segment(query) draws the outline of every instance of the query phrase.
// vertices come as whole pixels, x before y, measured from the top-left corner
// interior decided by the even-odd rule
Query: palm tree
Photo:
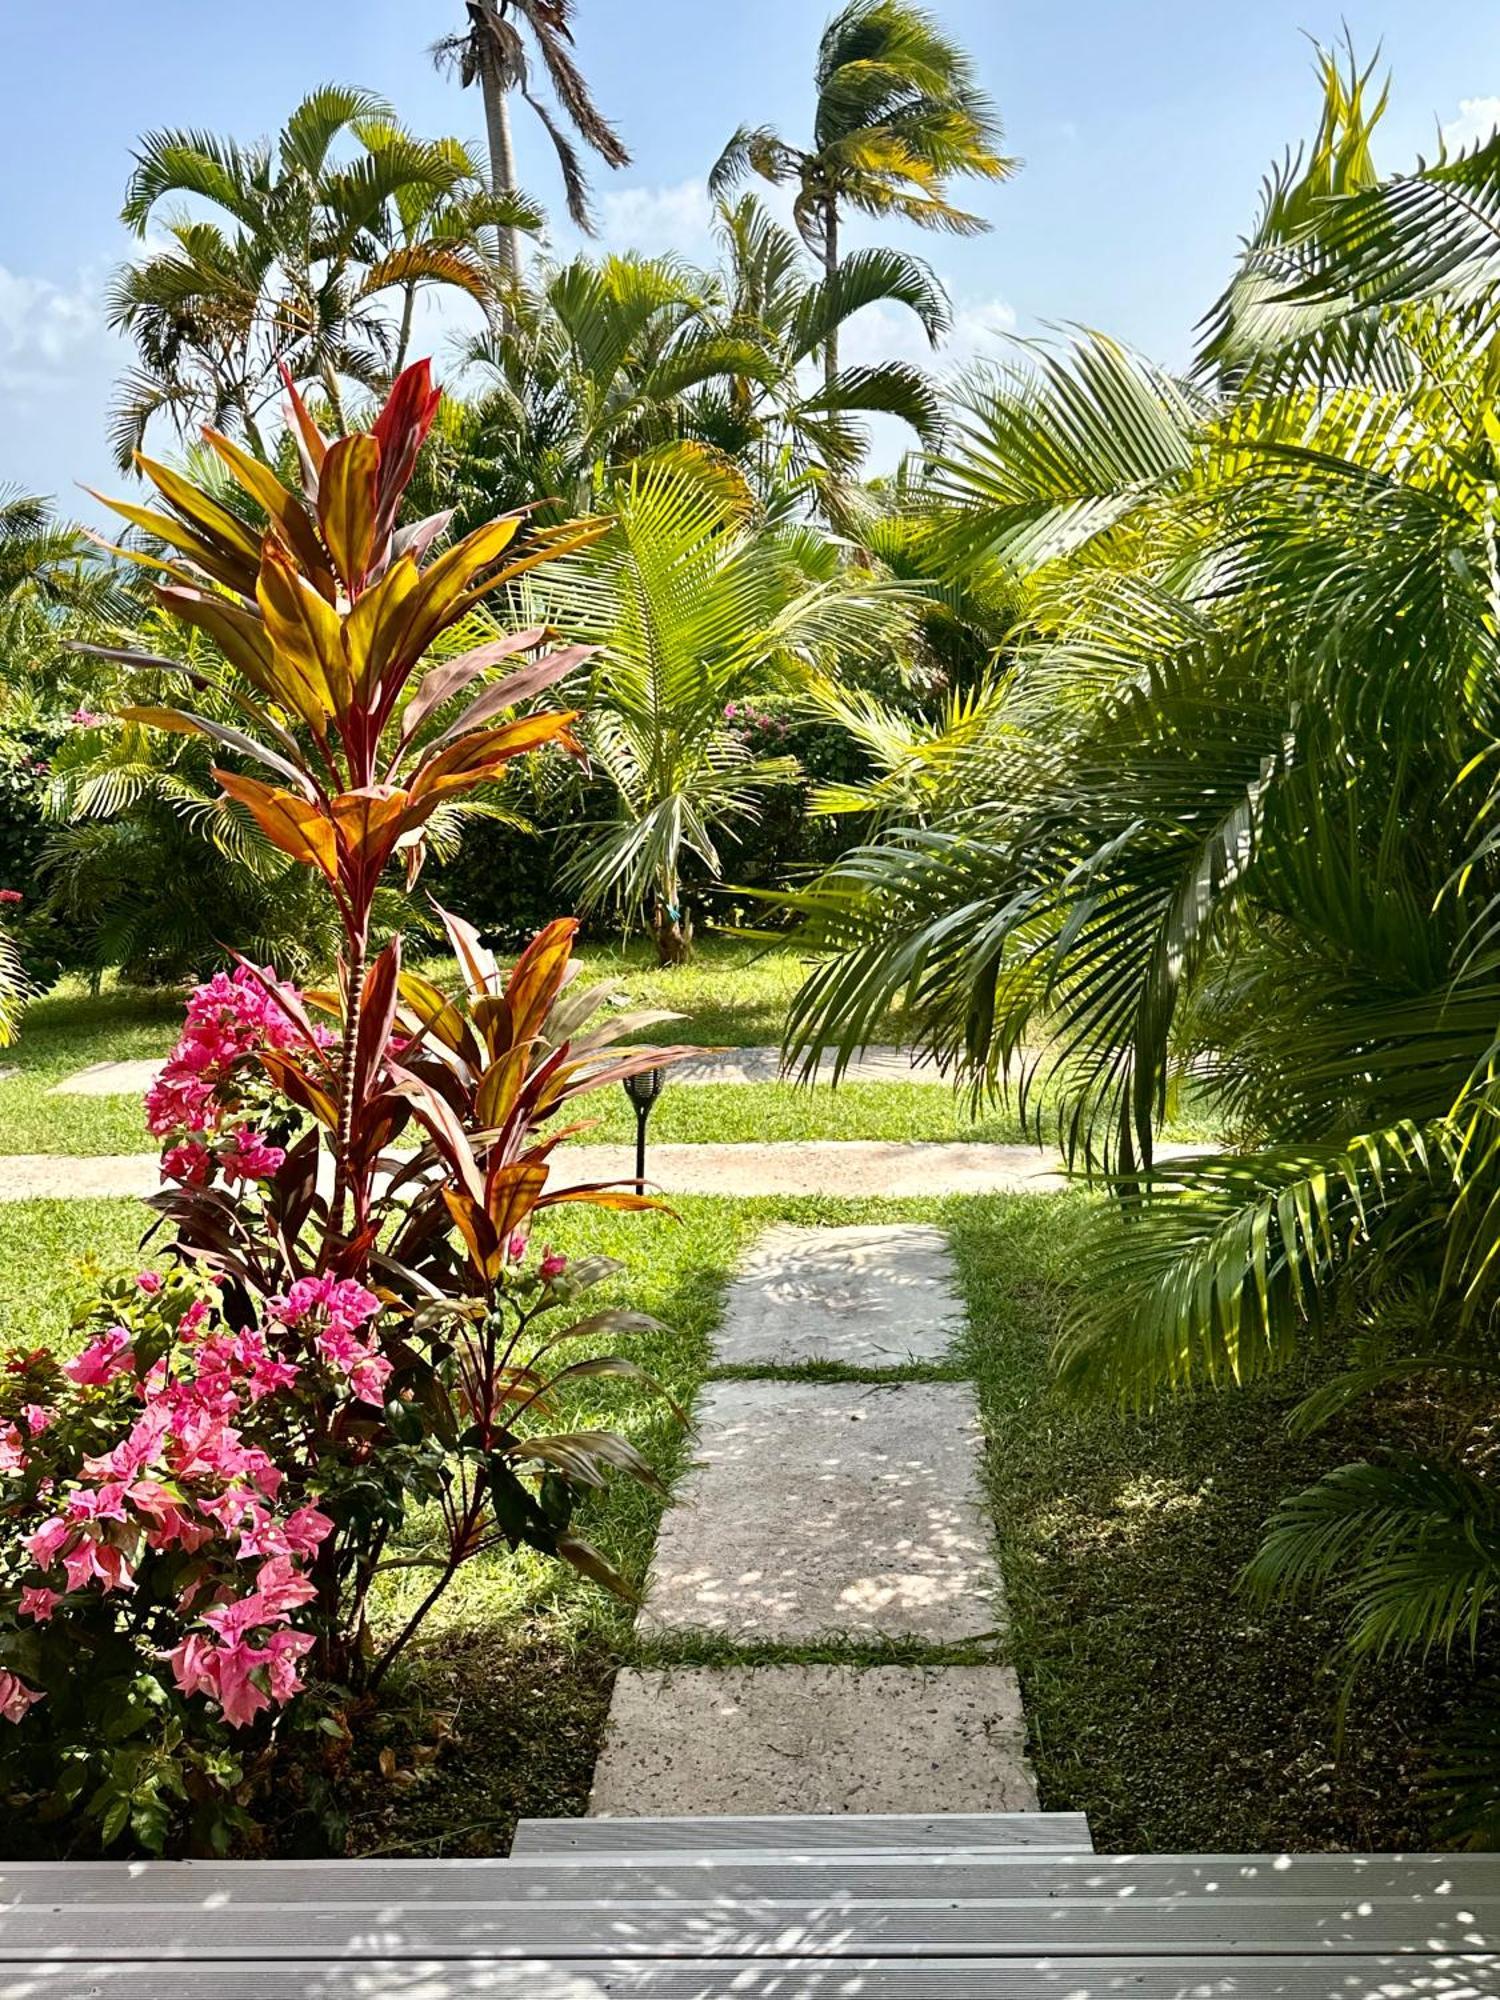
[[[595,104],[587,83],[572,56],[572,0],[466,0],[467,26],[461,33],[442,39],[433,50],[439,64],[455,67],[464,86],[480,84],[489,150],[491,192],[500,199],[517,192],[508,99],[512,89],[520,93],[544,127],[558,156],[569,217],[583,233],[593,234],[588,182],[576,147],[553,110],[532,90],[532,56],[528,46],[528,33],[566,119],[585,144],[615,169],[629,164],[630,154]],[[517,227],[501,224],[494,233],[496,266],[512,281],[520,276],[520,241]]]
[[[824,28],[815,69],[816,101],[812,145],[802,150],[767,127],[740,127],[729,141],[710,175],[710,192],[722,196],[750,171],[775,184],[796,186],[794,217],[803,240],[819,256],[831,283],[840,267],[840,212],[850,208],[881,218],[897,216],[924,226],[962,234],[981,233],[989,224],[950,202],[948,182],[957,175],[1003,180],[1018,163],[996,151],[1002,133],[993,104],[977,85],[973,63],[930,14],[902,0],[851,0]],[[828,326],[823,343],[825,369],[830,385],[838,374],[837,326]]]
[[[948,300],[940,284],[922,260],[891,249],[865,249],[845,258],[832,277],[810,266],[795,236],[772,219],[752,194],[732,205],[721,203],[717,229],[727,260],[720,299],[710,294],[709,311],[726,334],[760,352],[762,367],[709,385],[694,397],[688,419],[692,434],[723,449],[751,474],[765,499],[779,486],[810,484],[826,507],[834,506],[865,455],[868,439],[862,418],[878,414],[896,417],[908,424],[922,443],[935,443],[942,424],[940,397],[923,371],[897,360],[841,369],[810,387],[805,366],[855,313],[872,304],[896,304],[913,313],[934,347],[951,324]]]
[[[1030,627],[1006,702],[968,755],[959,798],[929,824],[908,818],[847,857],[797,902],[829,956],[797,1005],[793,1047],[856,1047],[886,998],[910,1000],[936,1055],[983,1090],[1038,1045],[1068,1143],[1112,1172],[1121,1201],[1104,1217],[1060,1358],[1065,1380],[1141,1405],[1172,1388],[1235,1385],[1285,1366],[1318,1330],[1336,1355],[1296,1419],[1309,1427],[1373,1394],[1374,1448],[1280,1508],[1247,1581],[1266,1598],[1328,1589],[1346,1617],[1350,1660],[1463,1649],[1493,1669],[1500,1533],[1490,1431],[1500,1360],[1500,661],[1494,614],[1500,487],[1494,330],[1500,319],[1500,141],[1387,182],[1369,179],[1360,73],[1350,64],[1330,112],[1342,183],[1307,204],[1277,184],[1238,281],[1211,322],[1198,389],[1175,382],[1097,338],[975,391],[938,475],[953,512],[950,546],[1008,562],[1029,592]],[[1455,1830],[1492,1837],[1500,1820],[1500,1733],[1482,1711],[1444,1762],[1468,1793]],[[1217,1157],[1151,1164],[1172,1092],[1189,1075],[1221,1116],[1229,1145]],[[1437,1419],[1413,1435],[1391,1402],[1416,1389]]]
[[[692,927],[684,902],[684,874],[691,861],[712,881],[720,871],[718,840],[724,830],[754,819],[765,789],[797,780],[795,760],[751,756],[725,713],[736,700],[880,653],[901,639],[911,612],[906,593],[847,568],[836,545],[802,530],[774,532],[757,520],[743,487],[685,448],[634,470],[608,498],[617,526],[590,550],[558,561],[528,595],[526,612],[599,649],[581,702],[592,761],[616,795],[613,817],[584,831],[569,875],[585,909],[613,903],[629,921],[645,915],[664,963],[678,963],[690,950]]]
[[[692,397],[706,386],[769,378],[772,365],[759,342],[719,321],[713,281],[672,258],[612,257],[596,260],[581,257],[509,290],[506,331],[474,341],[466,357],[476,376],[474,393],[454,440],[461,511],[522,504],[535,494],[547,495],[559,519],[596,510],[617,474],[635,459],[698,433]]]
[[[120,386],[112,421],[117,458],[126,468],[153,418],[168,414],[184,436],[205,420],[240,432],[262,458],[269,452],[259,419],[281,388],[280,368],[318,387],[342,429],[345,384],[378,391],[404,362],[415,296],[431,286],[462,291],[488,311],[494,299],[493,274],[476,246],[480,232],[500,219],[518,227],[538,227],[539,214],[517,194],[498,200],[487,191],[477,165],[456,140],[421,141],[398,125],[383,100],[358,89],[327,85],[304,98],[272,144],[245,145],[202,132],[149,133],[140,144],[122,215],[143,238],[165,201],[187,197],[217,212],[217,220],[174,215],[166,225],[171,244],[121,268],[109,295],[109,322],[133,336],[139,363]],[[353,141],[352,157],[338,156],[344,141]]]

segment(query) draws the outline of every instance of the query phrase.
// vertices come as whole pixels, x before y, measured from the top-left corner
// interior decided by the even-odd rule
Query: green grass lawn
[[[723,1286],[747,1240],[774,1218],[816,1223],[937,1218],[951,1229],[973,1330],[960,1363],[975,1374],[987,1440],[986,1467],[1013,1621],[1008,1651],[1021,1677],[1043,1805],[1087,1810],[1100,1848],[1175,1851],[1423,1847],[1435,1837],[1420,1795],[1422,1736],[1460,1676],[1385,1669],[1355,1690],[1342,1743],[1336,1726],[1341,1677],[1328,1665],[1334,1628],[1322,1613],[1256,1614],[1233,1587],[1268,1512],[1282,1493],[1362,1448],[1358,1426],[1294,1444],[1283,1421],[1303,1378],[1244,1395],[1175,1401],[1147,1421],[1065,1403],[1050,1383],[1047,1355],[1069,1298],[1090,1199],[1084,1196],[905,1202],[682,1199],[680,1219],[560,1214],[551,1233],[569,1248],[615,1251],[630,1263],[618,1292],[671,1329],[623,1345],[685,1402],[702,1382]],[[725,1658],[728,1648],[713,1639],[638,1647],[628,1611],[569,1573],[524,1555],[488,1558],[465,1573],[400,1677],[400,1703],[369,1728],[346,1778],[353,1846],[359,1851],[502,1852],[516,1816],[583,1808],[615,1669],[623,1662]],[[57,1338],[87,1287],[93,1262],[131,1259],[141,1212],[128,1202],[0,1206],[0,1335],[7,1341]],[[664,1406],[631,1384],[590,1381],[569,1405],[568,1420],[621,1428],[670,1478],[690,1446]],[[661,1506],[657,1497],[622,1481],[579,1525],[635,1581],[644,1578]],[[934,1658],[919,1647],[829,1647],[818,1658]],[[807,1658],[809,1650],[762,1648],[756,1658]],[[387,1622],[405,1599],[393,1586],[381,1609]]]
[[[16,1046],[0,1053],[0,1064],[17,1072],[0,1082],[0,1154],[36,1153],[90,1156],[151,1150],[138,1094],[96,1098],[50,1095],[53,1084],[95,1062],[165,1055],[181,1019],[181,996],[109,986],[93,996],[76,981],[66,981],[28,1008]],[[1016,1143],[1029,1136],[1014,1108],[1001,1104],[971,1115],[966,1097],[945,1083],[899,1084],[849,1083],[838,1085],[681,1085],[668,1088],[652,1115],[650,1137],[662,1143],[739,1143],[858,1139]],[[805,964],[789,947],[763,952],[738,941],[709,938],[689,966],[661,971],[650,947],[639,944],[583,954],[583,978],[617,983],[624,1007],[670,1006],[685,1018],[645,1030],[645,1038],[707,1046],[774,1046]],[[621,1091],[611,1089],[579,1105],[579,1114],[598,1121],[589,1140],[624,1143],[634,1133],[634,1114]],[[1188,1110],[1168,1136],[1190,1140],[1207,1134]],[[451,961],[431,961],[425,969],[451,983],[456,976]],[[899,1027],[891,1021],[881,1033],[899,1041]]]
[[[107,983],[96,996],[77,980],[68,979],[27,1007],[16,1044],[0,1052],[0,1068],[16,1072],[0,1080],[0,1154],[43,1153],[81,1156],[137,1151],[148,1145],[140,1099],[136,1095],[99,1098],[49,1095],[52,1086],[82,1068],[101,1061],[159,1057],[170,1050],[181,1021],[182,998],[171,992],[144,992]]]
[[[1020,1676],[1044,1807],[1086,1809],[1098,1847],[1116,1851],[1390,1850],[1443,1844],[1423,1794],[1429,1736],[1464,1677],[1457,1659],[1444,1671],[1384,1666],[1353,1686],[1341,1738],[1337,1714],[1345,1677],[1331,1661],[1337,1628],[1323,1609],[1257,1610],[1234,1587],[1275,1502],[1332,1466],[1364,1455],[1371,1442],[1368,1410],[1305,1442],[1291,1439],[1284,1422],[1317,1363],[1250,1392],[1171,1399],[1147,1419],[1062,1399],[1049,1377],[1048,1353],[1072,1293],[1087,1196],[1045,1199],[979,1199],[952,1205],[949,1218],[971,1314],[970,1350],[988,1441],[987,1470],[1013,1624],[1012,1651]]]

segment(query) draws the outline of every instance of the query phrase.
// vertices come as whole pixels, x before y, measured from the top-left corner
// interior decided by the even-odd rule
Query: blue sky
[[[1222,281],[1270,160],[1313,127],[1317,106],[1307,36],[1335,38],[1345,20],[1362,55],[1381,43],[1396,84],[1379,151],[1393,168],[1433,149],[1440,125],[1471,138],[1500,123],[1500,9],[1480,0],[1101,0],[940,0],[938,11],[977,57],[1025,170],[1006,187],[970,186],[995,229],[972,242],[887,231],[928,255],[955,296],[958,360],[992,349],[1002,330],[1073,320],[1107,328],[1171,364],[1189,355],[1193,324]],[[273,130],[304,90],[325,79],[359,82],[384,92],[418,131],[479,134],[478,100],[435,72],[425,51],[463,12],[457,0],[260,0],[252,9],[209,6],[202,0],[74,0],[61,33],[56,9],[37,0],[0,0],[6,59],[0,104],[0,482],[56,493],[88,514],[71,482],[116,483],[104,442],[103,415],[123,351],[104,329],[99,295],[110,268],[130,247],[115,216],[138,132],[182,124],[250,137]],[[578,0],[580,58],[635,156],[630,169],[596,177],[606,244],[704,255],[708,217],[701,177],[738,122],[773,122],[796,140],[808,127],[812,51],[827,10],[823,0]],[[549,156],[522,110],[518,131],[523,182],[550,207],[561,206]],[[920,351],[907,325],[872,314],[851,343],[857,357]],[[432,327],[439,353],[450,329]]]

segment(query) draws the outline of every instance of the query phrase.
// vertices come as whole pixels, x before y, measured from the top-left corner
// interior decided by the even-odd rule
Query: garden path
[[[716,1373],[697,1406],[698,1455],[662,1521],[640,1622],[641,1638],[684,1664],[619,1675],[591,1803],[593,1813],[1017,1811],[1036,1808],[1018,1684],[996,1650],[1005,1628],[1004,1596],[978,1475],[978,1412],[955,1349],[964,1320],[945,1235],[926,1224],[881,1228],[773,1228],[758,1241],[730,1287],[715,1347]],[[716,1655],[712,1664],[689,1664],[705,1647]],[[902,1663],[875,1657],[895,1647]]]
[[[773,1045],[710,1050],[673,1068],[673,1081],[691,1084],[754,1084],[800,1077],[800,1071],[785,1067],[781,1050]],[[159,1059],[145,1058],[95,1062],[56,1083],[51,1094],[90,1097],[144,1095],[162,1067]],[[942,1073],[928,1060],[896,1047],[869,1047],[851,1060],[842,1075],[849,1082],[939,1082]],[[832,1078],[833,1064],[823,1060],[814,1071],[819,1081]]]
[[[1053,1159],[1041,1150],[1025,1146],[875,1141],[805,1141],[758,1144],[653,1144],[648,1155],[648,1180],[667,1193],[750,1197],[760,1195],[819,1195],[908,1198],[934,1195],[1053,1191],[1066,1184]],[[159,1187],[159,1155],[155,1152],[80,1158],[64,1155],[0,1155],[0,1201],[145,1196]],[[576,1144],[555,1157],[576,1182],[629,1180],[634,1174],[633,1150],[625,1144]]]

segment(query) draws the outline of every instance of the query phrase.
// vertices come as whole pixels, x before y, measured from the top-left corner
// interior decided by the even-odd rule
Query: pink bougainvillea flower
[[[563,1274],[568,1267],[569,1260],[566,1254],[559,1252],[546,1245],[539,1266],[539,1274],[544,1282],[550,1282]]]
[[[33,1403],[25,1406],[22,1414],[28,1430],[32,1437],[40,1436],[55,1420],[55,1411],[45,1405]]]
[[[41,1569],[49,1569],[56,1561],[62,1547],[75,1531],[71,1523],[59,1517],[49,1520],[29,1536],[21,1542]]]
[[[127,1329],[117,1326],[100,1335],[76,1357],[65,1365],[63,1371],[72,1381],[81,1386],[98,1386],[106,1383],[118,1374],[129,1370],[133,1362],[127,1353],[132,1339]]]
[[[61,1593],[44,1586],[27,1586],[21,1590],[18,1605],[19,1615],[29,1617],[41,1624],[50,1620],[57,1605],[61,1600]]]
[[[13,1424],[0,1434],[0,1473],[23,1471],[28,1462],[19,1430]]]
[[[140,1291],[149,1296],[159,1293],[162,1287],[162,1278],[157,1272],[148,1270],[138,1274],[135,1282]]]
[[[202,1186],[206,1183],[212,1163],[212,1156],[208,1149],[199,1142],[185,1141],[167,1149],[160,1160],[163,1177],[190,1187]]]
[[[261,1133],[251,1127],[243,1127],[236,1130],[220,1154],[220,1164],[228,1179],[265,1180],[275,1174],[285,1160],[285,1149],[268,1142]]]
[[[46,1698],[43,1692],[30,1688],[14,1674],[0,1668],[0,1714],[13,1723],[19,1723],[32,1705]]]
[[[293,1512],[287,1519],[284,1527],[289,1548],[300,1554],[313,1554],[333,1529],[334,1522],[314,1505],[306,1504]]]
[[[517,1231],[510,1236],[507,1245],[507,1256],[511,1262],[518,1263],[524,1259],[526,1252],[528,1239],[524,1233]]]

